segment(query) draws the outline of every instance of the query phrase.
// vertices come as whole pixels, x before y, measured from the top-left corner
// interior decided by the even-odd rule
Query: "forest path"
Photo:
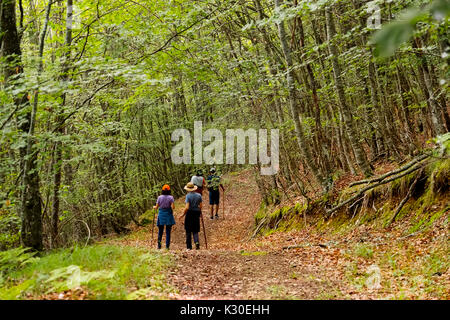
[[[252,248],[253,240],[249,240],[254,220],[254,215],[259,208],[260,198],[255,181],[248,172],[228,177],[229,182],[226,187],[225,196],[225,218],[223,214],[223,196],[221,192],[221,205],[219,212],[219,219],[210,220],[210,208],[207,190],[203,195],[203,215],[209,249],[205,248],[203,229],[200,233],[201,250],[185,250],[185,234],[184,227],[180,222],[175,227],[170,251],[176,262],[175,267],[171,269],[168,278],[169,283],[177,289],[178,293],[174,298],[179,299],[270,299],[276,296],[283,298],[290,297],[307,298],[318,294],[317,282],[312,280],[294,279],[296,273],[304,273],[298,271],[289,256],[279,250],[273,251],[260,250]],[[180,215],[184,206],[184,198],[177,201],[176,216]]]
[[[223,214],[223,196],[221,192],[221,206],[219,212],[219,219],[210,220],[210,208],[207,190],[203,194],[203,215],[209,249],[205,248],[203,229],[200,233],[201,250],[185,250],[185,227],[177,220],[177,224],[174,230],[170,253],[175,258],[175,266],[171,269],[167,278],[169,283],[178,290],[178,294],[171,296],[176,299],[271,299],[275,298],[286,299],[292,298],[309,299],[316,297],[325,290],[328,284],[317,281],[320,272],[302,263],[297,256],[280,248],[270,248],[258,243],[258,239],[250,240],[254,218],[260,204],[260,198],[256,184],[248,171],[236,175],[228,176],[225,194],[225,218]],[[184,206],[184,198],[177,200],[175,214],[179,218]]]
[[[170,299],[233,299],[237,300],[262,299],[389,299],[404,295],[411,298],[448,299],[449,274],[444,267],[447,260],[443,258],[448,249],[447,215],[443,214],[428,231],[410,237],[408,229],[411,224],[402,221],[396,229],[378,228],[350,221],[345,232],[337,232],[332,228],[321,231],[312,227],[260,236],[250,239],[253,231],[254,216],[259,208],[261,200],[254,178],[248,170],[235,174],[228,174],[223,178],[226,182],[225,219],[220,207],[218,220],[208,218],[210,209],[207,191],[203,196],[204,205],[203,213],[209,249],[205,249],[204,234],[200,232],[200,250],[186,250],[184,226],[179,218],[184,208],[184,197],[176,200],[175,218],[177,223],[173,230],[170,251],[156,249],[157,231],[154,227],[153,244],[151,226],[138,228],[128,236],[108,240],[112,244],[138,247],[171,256],[173,263],[166,273],[166,281],[176,292],[165,295]],[[368,287],[366,281],[376,275],[368,272],[375,265],[381,267],[383,284],[380,288]],[[428,280],[418,287],[415,280],[410,283],[407,279],[420,279],[426,275]],[[396,257],[395,264],[391,264],[392,257]]]
[[[207,237],[208,249],[205,248],[203,229],[200,233],[201,250],[186,250],[184,226],[179,218],[184,208],[184,197],[176,201],[175,219],[177,223],[173,230],[170,250],[161,252],[172,256],[175,262],[168,272],[166,279],[168,283],[176,289],[177,293],[168,295],[172,299],[316,299],[328,294],[337,286],[333,280],[324,280],[324,264],[328,261],[325,256],[320,255],[318,260],[316,252],[321,247],[290,250],[283,250],[281,247],[299,238],[288,233],[262,238],[250,239],[253,228],[254,216],[260,205],[260,198],[256,184],[250,172],[245,171],[235,175],[228,175],[225,196],[225,219],[223,215],[222,202],[223,198],[221,193],[221,206],[219,212],[219,219],[210,220],[210,209],[207,190],[203,195],[203,214]],[[126,245],[150,247],[156,248],[157,230],[155,226],[153,244],[151,245],[151,229],[145,228],[143,235],[127,238]],[[327,274],[334,273],[333,266],[328,264]]]
[[[139,228],[128,236],[108,240],[114,244],[138,247],[171,256],[173,263],[166,272],[166,281],[176,292],[165,294],[168,299],[216,299],[250,300],[255,299],[389,299],[407,294],[410,298],[448,298],[449,274],[444,267],[446,263],[444,258],[448,248],[447,215],[443,215],[435,222],[436,226],[413,237],[408,235],[408,223],[402,221],[396,229],[375,228],[364,224],[356,226],[356,221],[346,227],[347,232],[334,232],[332,228],[320,231],[312,227],[251,238],[253,230],[254,216],[259,208],[261,201],[254,177],[248,170],[235,174],[228,174],[224,178],[226,188],[225,197],[225,220],[221,206],[218,220],[208,218],[210,209],[207,191],[203,196],[203,213],[209,248],[205,249],[204,234],[200,232],[200,250],[186,250],[184,226],[179,218],[184,208],[184,197],[176,200],[175,218],[177,223],[173,230],[170,250],[156,250],[157,230],[155,226],[152,243],[151,225]],[[378,288],[367,287],[369,271],[374,265],[381,266],[383,285]],[[420,279],[428,274],[427,282],[418,286],[413,282],[409,283],[407,278]],[[397,257],[393,268],[391,259]],[[400,268],[405,275],[398,274]]]

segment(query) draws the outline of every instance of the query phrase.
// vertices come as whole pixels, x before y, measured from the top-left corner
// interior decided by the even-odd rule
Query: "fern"
[[[36,261],[40,258],[34,257],[35,253],[33,252],[27,252],[28,248],[24,248],[20,247],[21,248],[17,248],[1,252],[0,253],[0,274],[10,272],[18,269],[28,264]]]
[[[8,288],[0,288],[0,300],[16,300],[20,298],[21,294],[34,285],[35,281],[32,279],[23,282],[15,286]]]
[[[80,267],[75,265],[70,265],[70,266],[53,270],[50,274],[49,278],[44,281],[45,283],[50,284],[50,288],[47,292],[68,290],[73,289],[79,287],[84,284],[88,284],[91,280],[97,280],[108,279],[113,278],[116,272],[114,271],[103,270],[91,272],[86,271],[82,271]]]

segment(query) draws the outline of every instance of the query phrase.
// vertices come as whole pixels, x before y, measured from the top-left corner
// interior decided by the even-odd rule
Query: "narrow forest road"
[[[205,248],[203,231],[200,234],[201,250],[185,251],[185,237],[184,226],[179,222],[175,228],[170,252],[175,256],[176,266],[170,272],[168,280],[171,285],[178,289],[179,293],[173,298],[182,299],[233,299],[314,298],[326,289],[326,285],[315,280],[320,274],[320,270],[313,270],[301,262],[299,257],[285,251],[280,248],[269,248],[255,240],[250,240],[254,215],[258,210],[260,202],[260,197],[254,180],[248,172],[231,177],[231,182],[227,186],[225,194],[225,216],[224,218],[222,205],[219,212],[219,219],[210,220],[210,209],[207,191],[203,194],[204,207],[203,212],[208,244],[208,249]],[[177,217],[181,214],[183,203],[178,200],[176,212]]]
[[[411,236],[404,236],[405,228],[394,229],[372,228],[364,224],[358,225],[354,224],[345,232],[320,232],[308,229],[279,232],[250,239],[253,231],[254,216],[258,210],[261,200],[253,177],[247,170],[238,174],[227,176],[225,218],[221,206],[218,220],[209,218],[209,204],[207,192],[203,195],[204,207],[203,212],[209,249],[205,248],[203,231],[200,235],[201,250],[186,250],[184,227],[179,218],[184,206],[184,197],[176,201],[176,224],[173,230],[171,249],[158,251],[172,257],[174,263],[167,272],[165,280],[176,292],[167,294],[169,299],[343,299],[395,299],[399,297],[437,299],[448,296],[448,286],[450,282],[450,275],[445,266],[445,260],[436,259],[438,252],[445,250],[448,233],[446,225],[447,215],[443,215],[428,232]],[[142,247],[156,252],[156,227],[153,245],[151,246],[151,225],[137,230],[124,238],[113,240],[115,244]],[[372,286],[367,282],[377,279],[383,284]]]
[[[167,275],[167,282],[176,289],[177,294],[170,294],[171,299],[312,299],[326,297],[335,290],[337,283],[323,278],[325,270],[328,275],[336,273],[333,264],[327,263],[329,253],[322,256],[320,247],[291,250],[282,250],[284,245],[299,241],[298,236],[291,233],[277,233],[275,237],[269,237],[250,239],[253,230],[254,214],[258,211],[260,200],[256,184],[248,171],[229,177],[225,195],[225,218],[223,215],[222,200],[218,219],[210,220],[209,215],[210,209],[207,191],[203,195],[204,206],[203,213],[209,249],[205,248],[203,230],[200,234],[201,250],[186,250],[184,226],[179,218],[184,206],[184,197],[176,201],[175,217],[177,222],[172,233],[171,247],[169,251],[160,251],[173,256],[175,263]],[[151,225],[145,229],[144,236],[127,237],[126,245],[150,248],[151,234]],[[155,226],[153,247],[156,247],[156,236],[157,230]],[[335,256],[334,250],[331,255]]]

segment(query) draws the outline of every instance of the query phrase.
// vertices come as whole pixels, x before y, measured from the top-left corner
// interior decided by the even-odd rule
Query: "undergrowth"
[[[0,299],[4,300],[25,298],[32,299],[41,299],[52,293],[83,289],[87,294],[86,299],[105,299],[149,298],[153,299],[162,298],[172,289],[165,284],[164,271],[171,263],[170,256],[152,253],[142,249],[105,245],[95,245],[84,248],[77,247],[50,252],[39,258],[35,257],[23,249],[14,249],[0,253]]]

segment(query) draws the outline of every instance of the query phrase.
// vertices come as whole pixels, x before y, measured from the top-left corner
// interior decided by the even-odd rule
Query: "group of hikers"
[[[196,250],[200,249],[199,233],[200,231],[200,220],[202,217],[202,199],[203,191],[205,187],[209,190],[210,215],[210,219],[219,218],[220,187],[224,192],[225,190],[221,182],[221,177],[216,174],[216,168],[211,168],[209,174],[205,180],[202,170],[198,170],[191,180],[184,188],[188,192],[186,196],[184,209],[180,219],[184,219],[184,226],[186,233],[186,248],[192,250],[192,238],[193,238]],[[158,228],[158,239],[157,248],[161,250],[162,244],[161,245],[165,226],[166,234],[166,249],[169,249],[170,245],[172,226],[175,225],[174,209],[175,209],[174,198],[171,194],[171,190],[169,185],[165,184],[162,188],[161,194],[157,199],[156,205],[153,208],[158,210],[157,226]]]

